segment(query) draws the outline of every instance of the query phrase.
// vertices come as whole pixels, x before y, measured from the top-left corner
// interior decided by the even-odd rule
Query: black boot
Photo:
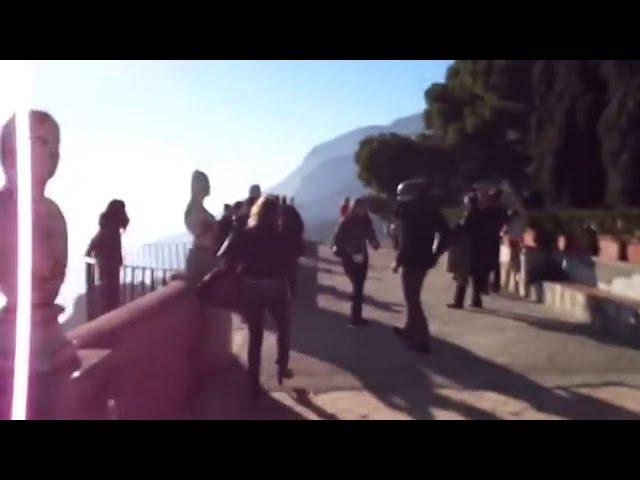
[[[292,379],[294,375],[293,371],[290,368],[286,367],[279,367],[277,376],[279,385],[282,385],[284,379]]]
[[[453,303],[447,305],[448,308],[457,309],[462,309],[463,307],[464,298],[466,293],[466,285],[458,284],[457,283],[454,295],[454,299]]]
[[[483,283],[481,278],[476,277],[472,279],[472,297],[471,308],[483,308],[482,297],[482,291]]]

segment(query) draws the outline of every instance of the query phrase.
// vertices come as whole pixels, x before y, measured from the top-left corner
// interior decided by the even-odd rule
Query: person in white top
[[[507,223],[503,231],[503,235],[507,238],[509,249],[509,260],[506,271],[503,288],[508,290],[512,276],[517,283],[520,270],[520,255],[523,242],[525,227],[525,223],[519,211],[515,209],[509,211]]]

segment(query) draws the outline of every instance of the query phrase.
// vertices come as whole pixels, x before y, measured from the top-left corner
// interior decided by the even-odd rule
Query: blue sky
[[[177,155],[176,162],[188,161],[211,173],[214,192],[212,203],[223,202],[222,196],[238,196],[255,180],[267,185],[275,183],[295,167],[314,145],[353,128],[369,124],[387,123],[398,117],[420,111],[423,107],[423,92],[431,82],[441,79],[449,62],[443,61],[276,61],[126,62],[45,62],[37,64],[34,103],[48,109],[59,119],[64,131],[94,139],[96,143],[111,142],[152,143]],[[230,179],[216,182],[215,178],[226,174]],[[156,175],[169,175],[156,169]]]
[[[96,229],[98,215],[112,197],[125,199],[131,218],[131,225],[124,238],[125,246],[133,246],[184,230],[182,217],[189,195],[190,173],[196,168],[205,171],[211,179],[212,195],[207,204],[215,213],[222,204],[245,196],[249,185],[257,181],[266,187],[278,182],[299,164],[313,146],[354,128],[374,124],[386,124],[400,117],[421,111],[424,107],[423,92],[433,82],[442,80],[450,61],[34,61],[32,107],[49,111],[61,125],[61,164],[46,193],[59,203],[68,219],[70,252],[82,250]],[[10,63],[0,62],[0,114],[4,119],[14,109]]]

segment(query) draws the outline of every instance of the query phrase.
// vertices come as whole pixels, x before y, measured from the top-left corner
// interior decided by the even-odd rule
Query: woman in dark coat
[[[118,307],[120,303],[120,268],[123,264],[121,240],[121,232],[127,228],[129,221],[126,211],[125,203],[121,200],[112,200],[108,205],[106,210],[100,215],[98,232],[90,242],[86,255],[96,259],[101,287],[101,314],[106,313]]]
[[[248,372],[251,392],[256,397],[260,396],[263,390],[260,384],[260,360],[264,329],[264,314],[268,311],[275,321],[278,331],[277,338],[278,350],[277,359],[279,384],[286,378],[292,378],[293,374],[289,367],[291,308],[291,298],[287,277],[292,255],[286,237],[280,227],[279,199],[273,195],[259,198],[252,208],[248,220],[247,227],[232,232],[218,254],[230,267],[241,274],[244,292],[244,314],[249,330]]]

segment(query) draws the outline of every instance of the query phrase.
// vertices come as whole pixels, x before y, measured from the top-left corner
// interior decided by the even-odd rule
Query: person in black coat
[[[392,268],[395,274],[401,269],[402,286],[406,304],[406,322],[404,328],[394,327],[395,333],[403,338],[411,349],[425,353],[431,353],[431,338],[427,318],[422,308],[420,296],[424,280],[429,269],[433,268],[446,248],[450,229],[442,213],[429,198],[425,182],[420,179],[405,181],[398,187],[397,198],[399,204],[397,212],[399,232],[399,248]]]
[[[232,232],[218,254],[232,270],[239,272],[242,279],[244,302],[244,316],[249,329],[248,367],[249,385],[253,395],[258,398],[263,392],[260,382],[260,360],[264,329],[264,314],[268,311],[277,325],[277,340],[278,350],[277,359],[279,384],[286,378],[292,378],[293,374],[289,366],[291,312],[291,299],[287,281],[287,274],[291,259],[291,255],[286,238],[279,224],[279,199],[274,196],[263,196],[255,203],[251,211],[246,228]]]
[[[502,203],[502,191],[498,189],[491,192],[489,196],[489,205],[482,209],[483,220],[486,228],[486,247],[484,255],[486,255],[490,264],[483,280],[483,290],[487,294],[490,286],[492,291],[496,293],[500,291],[501,282],[500,277],[500,263],[499,259],[500,253],[501,234],[508,220],[508,211]],[[494,278],[490,279],[491,274]]]
[[[472,296],[471,307],[482,308],[481,292],[483,285],[483,279],[488,269],[488,264],[484,259],[483,252],[484,248],[483,239],[485,225],[479,206],[479,200],[477,195],[472,193],[465,197],[466,212],[463,218],[456,226],[452,232],[449,252],[449,263],[448,270],[453,274],[456,285],[453,303],[446,305],[450,308],[462,309],[469,280],[472,284]]]
[[[85,255],[96,259],[101,285],[101,315],[119,307],[120,303],[120,268],[123,263],[121,240],[121,232],[126,229],[129,223],[125,203],[121,200],[112,200],[99,218],[99,231],[92,239]]]

